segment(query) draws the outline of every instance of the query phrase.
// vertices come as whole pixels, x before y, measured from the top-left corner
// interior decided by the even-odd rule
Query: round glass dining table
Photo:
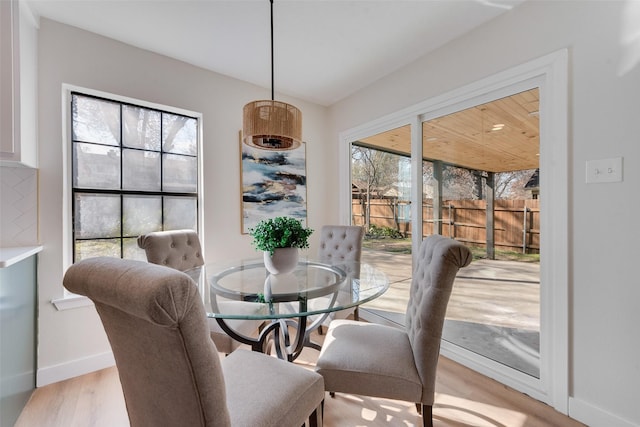
[[[223,330],[233,338],[252,347],[254,351],[267,352],[272,342],[278,357],[291,361],[295,360],[305,346],[319,350],[321,346],[311,341],[310,334],[334,312],[356,307],[382,295],[390,287],[386,274],[369,264],[353,262],[322,263],[311,260],[300,260],[295,270],[286,274],[272,275],[267,272],[262,259],[216,263],[210,263],[186,272],[198,283],[208,316],[215,319]],[[256,337],[240,333],[232,324],[238,320],[257,320],[263,322]]]

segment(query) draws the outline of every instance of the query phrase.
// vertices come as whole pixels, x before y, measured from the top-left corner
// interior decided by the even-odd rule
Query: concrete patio
[[[479,259],[474,261],[467,267],[459,271],[449,304],[443,335],[445,340],[534,376],[539,377],[540,288],[539,283],[539,263]],[[368,310],[393,322],[403,324],[411,277],[411,255],[393,253],[363,249],[362,261],[369,263],[384,271],[390,279],[390,289],[381,297],[363,306],[361,310]]]

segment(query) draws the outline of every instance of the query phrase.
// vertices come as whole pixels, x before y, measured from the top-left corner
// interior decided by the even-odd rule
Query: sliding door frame
[[[411,125],[412,205],[412,226],[415,231],[422,229],[422,158],[422,122],[536,87],[540,90],[540,165],[541,211],[540,338],[540,379],[535,378],[442,340],[441,354],[550,405],[560,412],[567,414],[569,394],[569,241],[568,212],[569,208],[568,115],[568,51],[564,49],[494,75],[357,127],[341,132],[339,136],[340,216],[342,223],[351,223],[351,193],[350,188],[351,142],[405,125]],[[415,254],[422,239],[421,233],[413,233],[412,244]]]

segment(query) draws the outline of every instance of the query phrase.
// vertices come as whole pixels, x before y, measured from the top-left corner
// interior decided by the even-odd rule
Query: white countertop
[[[43,246],[25,246],[21,247],[4,247],[0,248],[0,268],[4,268],[10,266],[42,251]]]

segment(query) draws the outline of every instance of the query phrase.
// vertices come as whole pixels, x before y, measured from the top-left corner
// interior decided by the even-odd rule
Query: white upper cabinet
[[[32,13],[24,1],[16,0],[1,0],[0,5],[0,145],[0,165],[37,167],[38,160],[37,153],[37,23]]]

